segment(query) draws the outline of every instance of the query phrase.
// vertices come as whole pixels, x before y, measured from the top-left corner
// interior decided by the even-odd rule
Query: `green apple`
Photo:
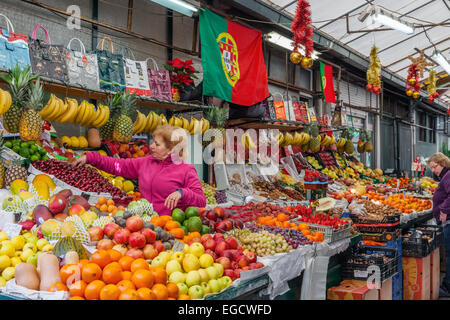
[[[48,240],[44,238],[42,238],[38,240],[36,244],[38,249],[38,250],[42,250],[47,244],[49,244]]]
[[[189,295],[191,298],[192,299],[199,299],[203,298],[204,294],[202,287],[199,285],[195,285],[191,287],[190,287],[188,291]]]
[[[38,255],[37,253],[34,253],[28,257],[26,262],[29,263],[33,264],[36,268],[37,267],[37,263]]]
[[[211,293],[211,289],[208,283],[209,282],[201,282],[201,284],[200,284],[203,290],[204,294],[205,295]]]
[[[179,291],[180,296],[182,294],[188,295],[186,294],[188,294],[188,290],[189,290],[186,284],[179,282],[181,283],[176,283],[178,287]]]
[[[36,244],[38,240],[39,240],[37,236],[33,235],[31,235],[27,240],[28,243]]]
[[[199,285],[201,282],[201,278],[199,272],[194,270],[188,272],[186,277],[186,281],[185,281],[187,286],[190,287],[195,285]]]
[[[169,276],[169,280],[170,282],[179,283],[184,283],[186,280],[187,274],[180,271],[175,271]]]
[[[189,246],[189,253],[193,254],[194,255],[198,258],[199,258],[204,254],[205,250],[202,244],[197,242],[196,242]]]
[[[24,246],[26,243],[26,239],[22,236],[13,236],[10,241],[14,246],[16,250],[21,250]]]
[[[199,273],[201,278],[201,282],[205,282],[209,281],[209,276],[206,270],[202,268],[198,270]]]
[[[200,267],[199,261],[197,257],[194,255],[189,253],[184,256],[182,264],[184,271],[187,272],[195,270],[198,270]]]
[[[218,278],[219,278],[223,276],[224,269],[222,265],[223,264],[218,263],[214,263],[213,266],[217,269],[218,273],[217,279]]]
[[[167,262],[166,267],[166,271],[169,276],[176,271],[182,272],[182,268],[180,264],[177,260],[171,260]]]
[[[200,258],[199,259],[200,266],[203,268],[206,268],[212,266],[214,264],[214,260],[212,256],[208,254],[202,254]]]
[[[34,253],[37,252],[37,248],[36,244],[32,243],[26,243],[24,247],[23,246],[23,251],[28,250],[26,249],[31,249]]]
[[[206,267],[206,272],[207,272],[210,279],[215,279],[219,278],[219,273],[216,267],[212,266],[207,268]]]
[[[163,257],[158,256],[156,257],[152,260],[151,265],[153,267],[158,267],[165,268],[166,262]]]
[[[211,293],[217,293],[221,291],[221,284],[218,280],[214,279],[212,279],[208,281],[209,286],[211,291]]]
[[[227,276],[224,276],[218,279],[218,281],[220,281],[222,285],[222,288],[225,288],[232,284],[232,280],[231,278]]]

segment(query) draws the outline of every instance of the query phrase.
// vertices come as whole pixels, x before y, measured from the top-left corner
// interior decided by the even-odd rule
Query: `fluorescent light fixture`
[[[391,13],[377,6],[370,6],[362,11],[358,18],[359,21],[364,22],[367,18],[368,20],[367,22],[369,26],[370,24],[372,29],[374,28],[373,23],[377,23],[405,33],[410,34],[414,33],[414,26],[407,22],[402,20]]]
[[[284,48],[290,50],[288,51],[292,51],[294,48],[292,39],[290,39],[281,35],[276,32],[272,31],[265,36],[265,39],[270,42]],[[312,60],[317,60],[320,53],[314,50],[311,55]],[[301,44],[298,49],[299,53],[303,55],[305,54],[304,48]]]
[[[447,73],[448,74],[450,75],[450,64],[448,60],[442,55],[442,53],[435,51],[432,56],[431,59],[438,63]]]
[[[151,1],[159,4],[163,6],[178,12],[190,17],[194,14],[193,13],[198,11],[198,9],[194,6],[182,0],[153,0]]]

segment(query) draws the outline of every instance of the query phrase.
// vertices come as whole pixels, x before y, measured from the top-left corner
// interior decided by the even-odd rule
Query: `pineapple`
[[[354,148],[352,140],[352,136],[347,130],[346,135],[346,142],[344,146],[344,151],[349,155],[353,154],[354,150]]]
[[[20,165],[20,162],[13,162],[6,170],[4,175],[5,177],[4,181],[6,186],[10,186],[10,185],[13,181],[17,179],[21,179],[25,181],[27,181],[28,173],[26,169]]]
[[[3,114],[3,123],[6,130],[11,133],[19,133],[20,129],[20,122],[22,114],[25,110],[24,106],[28,99],[29,90],[28,89],[32,81],[38,78],[39,74],[32,75],[30,66],[28,66],[22,70],[18,63],[15,68],[12,68],[7,76],[1,76],[2,79],[9,84],[12,101],[12,105],[8,111]]]
[[[5,187],[5,168],[4,164],[0,159],[0,189]],[[0,135],[0,150],[2,149],[4,142],[3,136],[2,138]]]
[[[23,141],[36,141],[41,137],[42,131],[43,120],[38,112],[43,108],[44,104],[43,100],[44,96],[43,87],[40,83],[38,78],[35,83],[31,85],[29,89],[28,98],[28,108],[22,115],[19,124],[19,128],[20,136]]]
[[[228,111],[229,111],[228,107],[221,108],[217,107],[213,107],[206,113],[206,119],[209,120],[212,126],[213,133],[212,137],[212,141],[214,144],[214,146],[221,146],[225,145],[226,137],[226,133],[225,126],[228,119]],[[218,140],[217,144],[214,138],[216,135],[219,136],[221,135],[223,137],[223,141],[221,144]],[[211,141],[204,141],[202,146],[206,147]]]
[[[103,103],[110,108],[110,115],[109,119],[104,126],[100,128],[99,133],[100,131],[100,136],[102,140],[111,140],[113,139],[113,135],[114,125],[117,119],[117,116],[120,110],[120,102],[122,93],[118,92],[113,96],[109,96],[107,100]]]
[[[309,142],[309,146],[310,152],[315,153],[319,151],[320,149],[320,143],[319,134],[319,130],[317,125],[313,125],[311,128],[311,138]]]
[[[121,108],[120,111],[121,115],[117,120],[114,125],[113,134],[113,139],[120,143],[129,143],[132,137],[133,133],[133,122],[130,117],[132,112],[135,112],[136,107],[135,106],[136,99],[136,95],[125,92],[122,95],[120,104]]]

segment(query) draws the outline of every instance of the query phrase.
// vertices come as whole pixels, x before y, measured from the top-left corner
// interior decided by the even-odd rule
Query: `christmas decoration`
[[[424,50],[420,50],[420,55],[417,59],[411,56],[408,56],[412,63],[409,67],[408,71],[408,75],[406,81],[407,88],[406,90],[406,94],[416,99],[420,96],[421,85],[420,84],[420,77],[423,77],[423,70],[428,66],[433,66],[434,64],[426,61],[424,54]]]
[[[381,91],[381,65],[380,60],[377,54],[377,52],[378,48],[374,45],[371,50],[369,58],[370,58],[370,64],[369,68],[366,73],[367,80],[368,84],[367,83],[366,89],[368,92],[372,92],[378,95]]]
[[[427,87],[427,91],[429,96],[428,100],[431,102],[433,102],[435,98],[437,98],[439,94],[436,91],[436,83],[437,79],[436,76],[436,72],[435,70],[431,70],[429,73],[428,83],[429,81],[429,83]]]
[[[293,44],[294,48],[291,54],[290,61],[297,64],[302,63],[303,68],[310,68],[314,61],[310,58],[313,51],[313,42],[312,38],[313,34],[313,30],[311,26],[311,15],[310,6],[307,0],[298,0],[296,12],[295,17],[291,25],[291,30],[293,34]],[[300,45],[304,47],[304,56],[301,60],[297,55],[302,55],[297,51]]]

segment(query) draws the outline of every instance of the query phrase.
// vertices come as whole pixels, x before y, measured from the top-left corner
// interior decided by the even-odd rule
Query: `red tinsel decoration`
[[[414,95],[414,93],[419,94],[421,88],[420,85],[419,71],[416,64],[411,64],[408,70],[408,75],[406,80],[407,90],[407,91],[411,90]]]
[[[313,50],[313,39],[312,41],[313,34],[313,30],[311,26],[311,15],[310,6],[307,0],[298,0],[296,12],[295,17],[291,25],[291,30],[294,35],[293,38],[294,51],[296,51],[301,43],[305,48],[305,56],[310,57]]]

